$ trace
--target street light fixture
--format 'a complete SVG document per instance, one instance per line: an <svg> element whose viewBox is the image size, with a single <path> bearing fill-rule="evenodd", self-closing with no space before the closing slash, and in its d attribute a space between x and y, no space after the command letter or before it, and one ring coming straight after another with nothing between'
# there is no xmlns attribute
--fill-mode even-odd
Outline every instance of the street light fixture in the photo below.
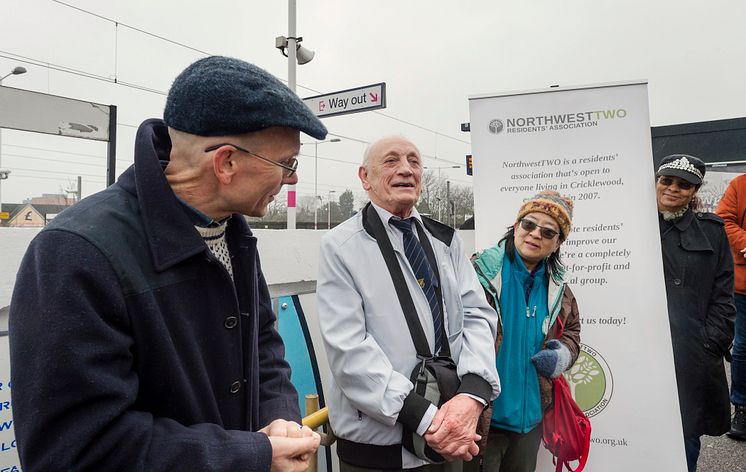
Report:
<svg viewBox="0 0 746 472"><path fill-rule="evenodd" d="M330 218L331 212L331 195L337 192L333 190L329 190L328 195L328 222L327 229L330 229L331 225L331 216Z"/></svg>
<svg viewBox="0 0 746 472"><path fill-rule="evenodd" d="M314 154L315 158L314 165L314 209L314 230L318 229L318 202L319 198L318 191L318 144L341 142L341 138L332 138L332 139L321 141L316 141L313 143L301 143L302 145L309 144L314 144Z"/></svg>
<svg viewBox="0 0 746 472"><path fill-rule="evenodd" d="M20 66L16 66L13 70L0 78L0 85L2 85L2 81L6 78L12 75L19 75L23 74L27 72L26 68ZM2 212L2 180L8 179L9 170L2 170L0 173L0 212ZM0 169L2 162L2 128L0 128Z"/></svg>
<svg viewBox="0 0 746 472"><path fill-rule="evenodd" d="M4 79L11 75L19 75L23 74L27 72L26 68L19 66L17 66L10 72L5 75L1 78L0 79L0 85Z"/></svg>

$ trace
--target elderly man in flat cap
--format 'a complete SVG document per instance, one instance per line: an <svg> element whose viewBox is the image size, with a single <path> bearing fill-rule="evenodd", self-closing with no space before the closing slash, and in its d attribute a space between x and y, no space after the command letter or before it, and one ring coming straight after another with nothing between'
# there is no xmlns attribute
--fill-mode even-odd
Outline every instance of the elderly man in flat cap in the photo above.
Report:
<svg viewBox="0 0 746 472"><path fill-rule="evenodd" d="M257 252L257 242L242 215L261 216L284 184L295 184L300 131L322 140L327 130L298 97L274 77L258 67L236 59L210 56L191 65L175 79L168 96L163 120L145 120L136 134L134 165L125 171L114 185L63 212L33 240L21 265L10 309L12 397L17 445L24 471L51 470L98 470L301 471L319 444L319 435L299 426L300 417L296 390L292 384Z"/></svg>

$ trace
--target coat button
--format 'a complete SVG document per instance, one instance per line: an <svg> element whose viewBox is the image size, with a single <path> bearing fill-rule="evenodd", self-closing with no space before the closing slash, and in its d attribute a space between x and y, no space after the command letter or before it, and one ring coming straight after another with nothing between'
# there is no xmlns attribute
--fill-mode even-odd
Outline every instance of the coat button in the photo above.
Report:
<svg viewBox="0 0 746 472"><path fill-rule="evenodd" d="M241 386L241 382L240 381L236 381L231 384L230 391L231 394L235 394L240 390Z"/></svg>
<svg viewBox="0 0 746 472"><path fill-rule="evenodd" d="M681 285L681 280L677 278L673 280L674 285L678 286Z"/></svg>
<svg viewBox="0 0 746 472"><path fill-rule="evenodd" d="M225 328L230 329L231 329L235 328L238 322L238 318L234 316L230 316L225 319L224 324Z"/></svg>

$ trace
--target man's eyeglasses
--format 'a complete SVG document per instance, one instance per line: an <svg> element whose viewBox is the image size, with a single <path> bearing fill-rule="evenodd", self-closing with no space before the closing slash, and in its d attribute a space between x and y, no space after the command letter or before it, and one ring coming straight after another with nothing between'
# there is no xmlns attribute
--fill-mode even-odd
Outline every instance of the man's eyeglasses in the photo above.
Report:
<svg viewBox="0 0 746 472"><path fill-rule="evenodd" d="M237 150L248 154L264 161L282 168L285 177L291 177L296 172L298 165L298 159L295 157L290 158L287 162L287 164L283 164L264 157L231 143L222 143L209 146L203 152L212 152L223 146L231 146Z"/></svg>
<svg viewBox="0 0 746 472"><path fill-rule="evenodd" d="M668 187L671 186L675 183L679 189L684 190L689 190L695 185L691 183L682 179L677 180L671 177L661 176L658 181L661 185Z"/></svg>
<svg viewBox="0 0 746 472"><path fill-rule="evenodd" d="M538 224L531 220L524 218L520 220L520 224L521 228L529 233L533 232L537 228L539 228L542 238L548 239L552 239L560 233L551 228L539 226Z"/></svg>

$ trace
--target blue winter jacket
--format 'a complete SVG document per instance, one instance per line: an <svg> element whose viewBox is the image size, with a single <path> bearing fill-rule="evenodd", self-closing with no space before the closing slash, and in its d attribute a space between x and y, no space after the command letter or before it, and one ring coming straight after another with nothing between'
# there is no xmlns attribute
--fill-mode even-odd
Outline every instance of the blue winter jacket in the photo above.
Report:
<svg viewBox="0 0 746 472"><path fill-rule="evenodd" d="M574 363L578 356L580 347L580 320L578 308L573 292L564 281L564 271L560 266L560 270L549 273L546 295L548 314L541 322L541 332L544 337L543 346L550 340L558 338L563 345L569 349L571 356L570 366ZM503 261L505 256L504 240L477 254L473 259L473 264L489 302L497 310L498 316L497 336L495 346L498 353L504 338L511 334L504 331L501 297ZM538 377L542 411L552 402L552 381L540 375Z"/></svg>
<svg viewBox="0 0 746 472"><path fill-rule="evenodd" d="M501 274L502 284L500 303L501 318L504 335L496 360L496 366L504 385L499 397L494 399L491 426L520 433L531 431L541 421L543 416L537 371L530 358L542 349L545 335L542 331L543 320L548 316L547 292L548 288L544 261L530 274L519 256L512 261L506 257L503 261Z"/></svg>

